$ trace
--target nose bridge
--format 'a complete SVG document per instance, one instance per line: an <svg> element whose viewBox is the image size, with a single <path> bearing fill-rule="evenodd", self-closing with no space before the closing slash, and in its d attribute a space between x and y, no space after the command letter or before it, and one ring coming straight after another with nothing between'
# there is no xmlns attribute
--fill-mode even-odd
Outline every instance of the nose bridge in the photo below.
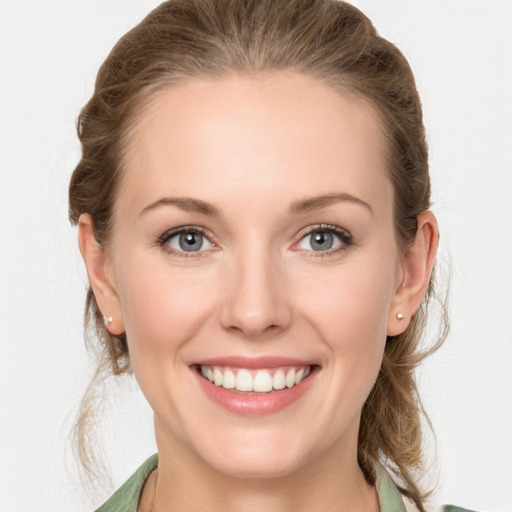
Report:
<svg viewBox="0 0 512 512"><path fill-rule="evenodd" d="M227 288L224 302L222 307L221 320L225 328L239 331L249 337L253 337L270 330L285 329L291 321L291 310L286 291L286 280L282 263L277 255L263 244L251 244L251 247L244 247L234 253L227 270L229 276L226 280Z"/></svg>

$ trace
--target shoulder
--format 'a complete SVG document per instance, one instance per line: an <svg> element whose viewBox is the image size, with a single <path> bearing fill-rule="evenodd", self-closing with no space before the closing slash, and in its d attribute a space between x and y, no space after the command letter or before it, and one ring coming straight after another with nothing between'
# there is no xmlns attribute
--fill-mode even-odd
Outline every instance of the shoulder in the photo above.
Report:
<svg viewBox="0 0 512 512"><path fill-rule="evenodd" d="M475 512L468 509L463 508L451 505L449 505L442 507L436 507L434 508L430 507L426 507L426 512ZM416 505L410 500L406 497L402 497L406 512L420 512Z"/></svg>
<svg viewBox="0 0 512 512"><path fill-rule="evenodd" d="M476 512L469 509L464 508L456 506L450 505L443 507L443 512Z"/></svg>
<svg viewBox="0 0 512 512"><path fill-rule="evenodd" d="M388 472L381 463L375 464L376 480L376 486L381 508L381 512L420 512L414 502L402 494ZM475 512L471 510L451 505L438 508L426 508L426 512Z"/></svg>
<svg viewBox="0 0 512 512"><path fill-rule="evenodd" d="M151 473L158 465L158 455L155 454L144 462L130 478L114 493L110 499L94 512L118 512L121 510L124 512L137 512L138 505L143 487L146 480Z"/></svg>
<svg viewBox="0 0 512 512"><path fill-rule="evenodd" d="M144 484L151 473L158 465L158 455L156 454L145 461L129 479L113 494L111 498L94 512L101 512L137 512L138 505ZM382 512L419 512L419 510L413 502L401 494L390 476L381 464L376 465L377 481L376 483ZM428 509L427 512L475 512L471 510L451 505L449 505L438 510Z"/></svg>

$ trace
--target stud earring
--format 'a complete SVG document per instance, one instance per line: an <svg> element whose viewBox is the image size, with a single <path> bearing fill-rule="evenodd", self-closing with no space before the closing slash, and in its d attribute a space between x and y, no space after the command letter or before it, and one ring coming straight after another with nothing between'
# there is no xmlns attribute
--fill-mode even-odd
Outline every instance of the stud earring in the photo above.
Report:
<svg viewBox="0 0 512 512"><path fill-rule="evenodd" d="M106 326L113 321L113 317L111 316L108 317L104 316L103 317L105 325Z"/></svg>
<svg viewBox="0 0 512 512"><path fill-rule="evenodd" d="M396 316L396 317L398 320L402 320L404 317L405 316L401 313L397 313Z"/></svg>

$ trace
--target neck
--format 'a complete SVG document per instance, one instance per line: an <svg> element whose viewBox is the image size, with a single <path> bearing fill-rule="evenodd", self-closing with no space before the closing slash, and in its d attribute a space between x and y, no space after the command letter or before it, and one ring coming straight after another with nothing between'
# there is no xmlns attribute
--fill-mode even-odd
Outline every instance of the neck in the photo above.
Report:
<svg viewBox="0 0 512 512"><path fill-rule="evenodd" d="M208 510L212 512L233 512L241 510L248 512L265 510L271 512L304 512L314 510L329 512L352 511L379 512L379 507L376 489L368 483L358 465L355 449L342 453L335 447L309 460L307 464L286 475L269 478L242 478L221 473L203 462L180 443L157 435L157 442L159 450L159 466L146 483L138 512L168 512L182 510L193 512Z"/></svg>

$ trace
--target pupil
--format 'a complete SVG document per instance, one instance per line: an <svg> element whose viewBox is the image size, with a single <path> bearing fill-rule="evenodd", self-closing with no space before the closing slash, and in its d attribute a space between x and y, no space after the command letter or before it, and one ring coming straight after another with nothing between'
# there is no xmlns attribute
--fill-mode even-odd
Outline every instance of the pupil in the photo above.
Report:
<svg viewBox="0 0 512 512"><path fill-rule="evenodd" d="M201 248L202 244L202 236L200 233L192 232L187 232L189 233L184 233L180 236L179 241L180 248L186 251L197 251Z"/></svg>
<svg viewBox="0 0 512 512"><path fill-rule="evenodd" d="M330 232L320 231L314 234L311 246L316 250L327 250L333 247L333 236Z"/></svg>

